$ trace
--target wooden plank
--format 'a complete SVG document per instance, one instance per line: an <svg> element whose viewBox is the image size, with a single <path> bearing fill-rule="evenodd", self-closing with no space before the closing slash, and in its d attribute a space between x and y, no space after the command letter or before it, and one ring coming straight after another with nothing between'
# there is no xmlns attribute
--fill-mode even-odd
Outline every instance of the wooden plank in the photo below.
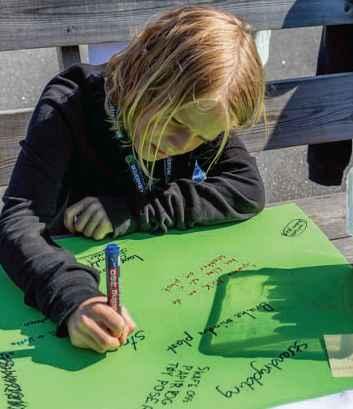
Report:
<svg viewBox="0 0 353 409"><path fill-rule="evenodd" d="M235 132L242 137L249 151L253 152L268 149L274 149L292 146L310 144L348 139L352 139L353 135L353 73L335 74L309 78L272 82L268 84L268 96L266 100L267 123L266 128L263 123L252 128Z"/></svg>
<svg viewBox="0 0 353 409"><path fill-rule="evenodd" d="M353 19L344 9L344 0L231 0L218 1L192 0L188 1L172 0L142 0L138 1L82 0L0 0L0 50L8 50L95 43L114 41L128 41L133 33L140 30L148 20L166 10L185 4L205 5L209 4L229 11L245 18L258 30L263 29L272 29L341 24L351 24Z"/></svg>
<svg viewBox="0 0 353 409"><path fill-rule="evenodd" d="M347 237L345 226L345 192L339 192L326 195L316 196L293 200L273 203L269 203L268 207L276 206L288 203L295 203L316 223L327 236L331 240L339 239Z"/></svg>
<svg viewBox="0 0 353 409"><path fill-rule="evenodd" d="M313 219L316 224L321 228L331 241L334 246L344 255L349 263L353 263L353 238L349 236L345 233L344 224L345 192L295 200L294 202L298 204L305 212L309 216ZM6 186L0 186L0 213L3 207L3 203L1 199L6 190ZM281 204L293 202L293 201L269 204L268 207L276 206Z"/></svg>
<svg viewBox="0 0 353 409"><path fill-rule="evenodd" d="M25 137L27 124L32 113L32 109L20 109L22 110L0 111L0 185L5 185L7 184L20 149L19 141Z"/></svg>
<svg viewBox="0 0 353 409"><path fill-rule="evenodd" d="M254 152L266 149L271 149L315 143L352 139L353 135L353 74L349 73L286 81L281 81L269 84L270 96L266 101L268 121L267 128L270 136L266 138L266 131L263 125L259 125L248 130L237 131L244 141L249 151ZM31 113L30 109L0 112L0 185L6 184L13 165L14 165L19 149L18 141L24 137L28 120Z"/></svg>
<svg viewBox="0 0 353 409"><path fill-rule="evenodd" d="M268 204L268 207L278 206L287 203L296 203L315 222L326 235L334 246L343 254L349 263L353 264L353 238L346 233L345 224L345 192L340 192L331 194L305 198Z"/></svg>
<svg viewBox="0 0 353 409"><path fill-rule="evenodd" d="M348 237L340 239L334 240L331 241L334 246L342 253L350 264L353 264L353 237Z"/></svg>
<svg viewBox="0 0 353 409"><path fill-rule="evenodd" d="M63 47L57 47L57 51L58 63L60 71L65 69L69 67L74 64L82 62L81 61L79 47L80 46L67 46Z"/></svg>
<svg viewBox="0 0 353 409"><path fill-rule="evenodd" d="M8 186L0 186L0 212L2 211L3 205L2 198L4 194L7 187Z"/></svg>

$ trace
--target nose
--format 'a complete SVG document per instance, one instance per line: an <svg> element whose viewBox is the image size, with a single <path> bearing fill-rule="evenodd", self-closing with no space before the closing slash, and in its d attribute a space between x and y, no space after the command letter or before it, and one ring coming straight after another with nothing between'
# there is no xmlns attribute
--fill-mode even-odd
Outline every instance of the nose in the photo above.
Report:
<svg viewBox="0 0 353 409"><path fill-rule="evenodd" d="M169 134L167 140L168 145L169 145L174 148L179 149L183 149L187 144L190 137L191 136L189 131L185 129L186 130L180 130Z"/></svg>
<svg viewBox="0 0 353 409"><path fill-rule="evenodd" d="M168 148L176 153L181 153L190 151L194 149L202 143L202 141L199 141L189 130L185 130L169 135L166 141L166 145Z"/></svg>

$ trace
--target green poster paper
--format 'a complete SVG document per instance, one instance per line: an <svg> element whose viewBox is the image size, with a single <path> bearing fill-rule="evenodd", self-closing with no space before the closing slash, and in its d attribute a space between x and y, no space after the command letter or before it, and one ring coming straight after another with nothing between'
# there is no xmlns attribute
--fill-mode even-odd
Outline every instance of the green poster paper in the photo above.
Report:
<svg viewBox="0 0 353 409"><path fill-rule="evenodd" d="M0 319L0 408L59 409L156 409L167 407L174 409L227 408L258 409L353 388L353 378L335 379L331 375L323 340L323 334L353 333L353 269L319 229L297 206L291 204L267 209L253 219L239 224L170 233L164 236L135 234L118 241L122 249L122 299L139 327L121 350L103 355L72 347L68 339L60 339L54 336L55 326L36 311L23 305L23 295L8 279L4 273L0 273L0 293L2 304ZM105 292L104 261L103 250L106 244L78 238L60 239L61 245L75 254L79 261L98 268L102 273L101 288Z"/></svg>

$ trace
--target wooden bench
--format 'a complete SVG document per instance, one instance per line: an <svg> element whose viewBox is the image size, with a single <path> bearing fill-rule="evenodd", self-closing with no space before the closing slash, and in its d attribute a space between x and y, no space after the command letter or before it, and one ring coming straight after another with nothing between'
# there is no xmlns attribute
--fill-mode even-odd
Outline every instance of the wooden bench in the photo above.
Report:
<svg viewBox="0 0 353 409"><path fill-rule="evenodd" d="M116 41L126 41L153 15L169 8L186 4L199 4L199 1L153 1L141 0L137 2L100 0L99 2L87 0L78 2L67 0L12 1L0 0L0 51L32 48L57 47L61 69L81 60L78 45ZM351 139L353 135L353 121L346 118L351 118L353 111L353 73L272 82L268 83L268 94L266 102L268 117L268 137L262 124L241 133L250 152L316 143ZM205 2L227 10L244 17L258 30L344 24L352 24L353 18L345 10L345 0L236 0L220 2ZM322 229L337 248L346 256L349 261L353 261L353 240L345 233L345 193L326 195L306 198L295 201ZM19 148L18 142L24 137L27 123L32 111L31 109L0 112L0 195L4 191L17 156Z"/></svg>

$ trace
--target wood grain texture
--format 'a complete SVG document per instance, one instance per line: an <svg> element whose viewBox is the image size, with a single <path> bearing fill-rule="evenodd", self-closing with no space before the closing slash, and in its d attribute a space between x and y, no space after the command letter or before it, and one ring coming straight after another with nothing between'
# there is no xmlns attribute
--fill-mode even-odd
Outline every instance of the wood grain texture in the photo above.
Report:
<svg viewBox="0 0 353 409"><path fill-rule="evenodd" d="M25 137L27 125L33 109L20 109L22 110L0 111L0 185L7 185L11 173L16 161L20 148L19 141Z"/></svg>
<svg viewBox="0 0 353 409"><path fill-rule="evenodd" d="M269 204L269 207L279 205L285 203L295 203L302 208L307 215L311 217L314 221L328 237L336 247L346 258L351 263L353 263L353 238L347 235L345 231L345 193L332 193L334 194L313 197L291 201ZM3 204L1 199L7 186L0 186L0 211L2 210Z"/></svg>
<svg viewBox="0 0 353 409"><path fill-rule="evenodd" d="M345 192L339 192L330 194L282 202L269 204L268 207L277 206L286 203L295 203L302 208L305 213L313 219L313 220L327 236L331 242L345 257L349 263L353 264L353 238L346 233L345 222L345 216L346 196Z"/></svg>
<svg viewBox="0 0 353 409"><path fill-rule="evenodd" d="M330 240L335 240L345 238L348 236L345 228L345 192L340 192L324 195L316 196L293 200L273 203L268 204L268 207L276 206L288 203L296 203L308 216L312 218L315 223L320 227Z"/></svg>
<svg viewBox="0 0 353 409"><path fill-rule="evenodd" d="M269 83L269 95L266 101L268 122L267 126L268 138L263 125L258 125L250 129L238 132L250 152L260 151L264 149L273 149L306 144L351 139L353 135L353 74L340 74L311 78ZM18 141L24 137L31 109L24 110L0 112L0 185L6 184L10 173L15 162L19 149Z"/></svg>
<svg viewBox="0 0 353 409"><path fill-rule="evenodd" d="M0 212L2 211L3 205L2 198L4 194L7 187L8 186L0 186Z"/></svg>
<svg viewBox="0 0 353 409"><path fill-rule="evenodd" d="M351 237L347 237L341 239L333 240L331 241L334 246L342 253L350 264L353 264L353 238Z"/></svg>
<svg viewBox="0 0 353 409"><path fill-rule="evenodd" d="M292 146L348 139L353 138L353 74L336 74L316 77L273 82L268 84L268 96L266 100L267 125L261 124L246 130L236 133L241 135L249 151L254 152L269 149L274 149Z"/></svg>
<svg viewBox="0 0 353 409"><path fill-rule="evenodd" d="M9 50L95 43L114 41L128 41L134 33L141 30L147 21L164 11L184 4L211 5L231 12L247 19L257 30L340 24L351 24L353 20L344 9L344 0L230 0L220 1L192 0L188 1L172 0L161 0L157 1L145 0L119 1L97 0L0 0L0 50Z"/></svg>

